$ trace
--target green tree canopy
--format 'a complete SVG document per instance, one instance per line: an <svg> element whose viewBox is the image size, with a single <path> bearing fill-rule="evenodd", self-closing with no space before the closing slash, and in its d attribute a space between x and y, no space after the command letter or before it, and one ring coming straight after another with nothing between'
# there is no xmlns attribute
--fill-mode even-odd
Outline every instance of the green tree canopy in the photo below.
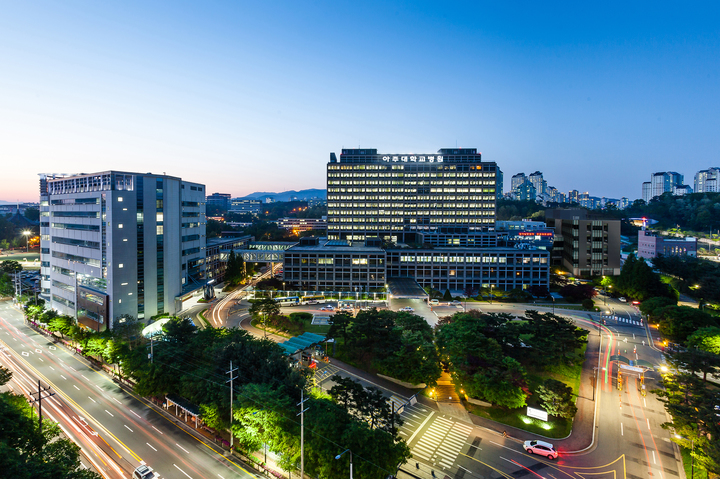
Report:
<svg viewBox="0 0 720 479"><path fill-rule="evenodd" d="M572 388L557 380L550 378L544 381L537 389L536 393L541 401L545 409L549 415L565 418L572 419L577 412L577 407L573 399Z"/></svg>
<svg viewBox="0 0 720 479"><path fill-rule="evenodd" d="M695 348L713 354L720 355L720 327L714 326L700 328L689 336L687 343L689 348Z"/></svg>

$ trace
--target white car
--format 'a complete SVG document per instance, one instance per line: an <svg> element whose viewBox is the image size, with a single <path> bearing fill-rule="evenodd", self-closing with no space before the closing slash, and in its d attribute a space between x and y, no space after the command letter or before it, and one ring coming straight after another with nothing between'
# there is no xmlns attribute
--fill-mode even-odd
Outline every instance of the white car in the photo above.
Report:
<svg viewBox="0 0 720 479"><path fill-rule="evenodd" d="M437 299L432 299L429 301L429 305L434 306L436 306L440 304L440 301Z"/></svg>
<svg viewBox="0 0 720 479"><path fill-rule="evenodd" d="M542 441L534 440L529 441L524 441L523 448L530 454L536 454L544 456L548 459L552 460L558 457L558 453L552 444Z"/></svg>
<svg viewBox="0 0 720 479"><path fill-rule="evenodd" d="M330 305L327 305L320 308L320 311L334 311L335 309L334 307Z"/></svg>
<svg viewBox="0 0 720 479"><path fill-rule="evenodd" d="M407 307L400 308L399 311L404 312L413 312L415 311L414 308L413 308L409 306L405 306Z"/></svg>
<svg viewBox="0 0 720 479"><path fill-rule="evenodd" d="M622 302L626 303L627 301L628 300L624 297L620 297L618 300L621 302Z"/></svg>

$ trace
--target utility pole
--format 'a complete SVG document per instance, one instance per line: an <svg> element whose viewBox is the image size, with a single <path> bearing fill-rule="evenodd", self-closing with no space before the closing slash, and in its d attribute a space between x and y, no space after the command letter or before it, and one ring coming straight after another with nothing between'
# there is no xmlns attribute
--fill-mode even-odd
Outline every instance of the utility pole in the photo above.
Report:
<svg viewBox="0 0 720 479"><path fill-rule="evenodd" d="M37 394L37 399L33 398L32 403L37 402L38 404L39 420L39 424L38 422L40 432L42 432L42 400L50 397L55 395L55 393L48 393L50 389L49 386L42 388L40 380L38 380L38 389L37 393L31 393L31 397ZM47 393L44 397L43 394L45 393Z"/></svg>
<svg viewBox="0 0 720 479"><path fill-rule="evenodd" d="M304 479L304 412L310 408L303 409L303 405L306 400L308 400L304 398L304 389L301 389L301 402L297 404L300 408L300 413L296 414L301 417L301 475L301 479Z"/></svg>
<svg viewBox="0 0 720 479"><path fill-rule="evenodd" d="M239 376L233 376L233 373L239 369L237 367L233 369L232 361L230 361L230 370L225 374L230 374L230 379L225 383L230 382L230 450L232 454L233 442L232 422L233 418L233 380Z"/></svg>

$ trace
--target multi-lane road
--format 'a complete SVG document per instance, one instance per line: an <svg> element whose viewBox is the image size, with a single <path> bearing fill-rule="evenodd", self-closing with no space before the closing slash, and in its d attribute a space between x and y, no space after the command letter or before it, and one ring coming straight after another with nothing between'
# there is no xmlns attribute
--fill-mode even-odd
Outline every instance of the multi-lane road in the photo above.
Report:
<svg viewBox="0 0 720 479"><path fill-rule="evenodd" d="M599 332L586 313L556 310L591 331L591 342L597 346L597 387L592 418L592 443L585 447L575 447L571 437L566 440L552 440L562 455L552 462L524 453L522 440L539 438L531 434L514 432L507 438L484 426L442 413L431 404L417 403L405 406L400 434L410 446L414 458L398 472L398 477L432 478L437 477L472 478L538 476L544 479L584 478L635 479L651 477L655 479L683 479L683 473L676 459L676 448L660 425L667 420L662 404L650 393L644 396L638 375L624 370L618 390L617 365L610 358L616 354L660 364L663 356L652 347L645 328L632 306L612 301L618 320L608 320ZM91 368L82 360L25 325L21 314L8 303L0 303L0 345L3 349L0 361L15 372L13 388L29 392L36 390L38 380L57 394L43 403L43 410L65 430L83 449L87 466L100 470L107 477L127 477L138 464L147 463L164 478L254 477L236 461L225 458L220 448L185 431L140 398L121 388L106 375ZM215 326L237 326L247 317L247 305L239 301L237 292L220 300L208 319ZM468 304L468 308L480 307L485 311L502 311L520 315L527 309L549 310L549 308L512 305ZM322 382L333 373L354 375L328 364ZM385 388L389 398L399 404L409 399ZM648 375L645 380L647 392L657 386L656 376ZM441 316L458 310L453 308L435 310Z"/></svg>
<svg viewBox="0 0 720 479"><path fill-rule="evenodd" d="M0 304L0 362L13 371L14 377L11 386L17 393L36 392L39 380L43 387L48 386L55 395L43 401L43 414L61 425L66 434L82 447L84 464L111 478L131 476L133 470L140 464L146 464L155 470L159 478L195 479L210 478L250 478L255 476L236 460L223 456L223 450L212 442L191 434L142 398L138 397L116 384L109 376L90 367L87 362L25 325L21 314L6 301Z"/></svg>

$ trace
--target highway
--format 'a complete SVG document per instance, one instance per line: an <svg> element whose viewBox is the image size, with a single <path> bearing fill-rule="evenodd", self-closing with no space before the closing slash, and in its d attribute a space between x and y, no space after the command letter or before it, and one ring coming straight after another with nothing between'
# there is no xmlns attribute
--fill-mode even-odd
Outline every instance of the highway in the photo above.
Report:
<svg viewBox="0 0 720 479"><path fill-rule="evenodd" d="M4 346L0 361L14 372L14 389L36 390L38 379L56 395L42 402L43 408L53 420L59 421L68 434L80 445L88 463L105 477L131 477L132 471L140 464L148 464L156 473L158 478L197 479L213 477L223 479L256 477L235 459L231 460L223 456L223 450L211 441L202 440L174 423L171 419L150 407L146 400L123 389L107 375L90 367L87 362L25 325L21 314L7 302L1 302L0 310L0 346Z"/></svg>

